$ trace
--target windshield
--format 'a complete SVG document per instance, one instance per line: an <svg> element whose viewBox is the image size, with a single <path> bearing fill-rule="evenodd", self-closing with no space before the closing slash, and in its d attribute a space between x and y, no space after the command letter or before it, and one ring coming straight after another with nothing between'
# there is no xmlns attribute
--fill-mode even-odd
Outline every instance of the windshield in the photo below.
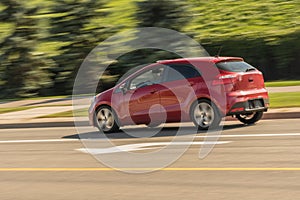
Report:
<svg viewBox="0 0 300 200"><path fill-rule="evenodd" d="M256 70L256 68L255 68L249 64L245 62L241 61L231 61L229 62L221 62L216 64L216 65L218 68L218 69L231 72L246 72L254 70Z"/></svg>

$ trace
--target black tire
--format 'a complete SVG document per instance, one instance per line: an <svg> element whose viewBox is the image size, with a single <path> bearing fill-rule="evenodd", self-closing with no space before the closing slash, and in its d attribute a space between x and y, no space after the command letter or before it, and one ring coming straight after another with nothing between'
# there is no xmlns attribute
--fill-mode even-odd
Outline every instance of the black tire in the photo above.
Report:
<svg viewBox="0 0 300 200"><path fill-rule="evenodd" d="M116 114L112 109L111 107L107 106L101 106L96 110L95 114L94 119L96 127L98 128L100 132L107 133L109 133L118 132L120 128L119 128L117 115Z"/></svg>
<svg viewBox="0 0 300 200"><path fill-rule="evenodd" d="M206 99L200 99L193 104L190 111L190 116L193 122L198 129L205 130L209 129L210 128L215 128L219 126L221 119L221 117L218 109L216 105L210 101Z"/></svg>
<svg viewBox="0 0 300 200"><path fill-rule="evenodd" d="M243 114L236 115L236 118L241 122L245 124L253 124L260 120L262 118L263 114L263 113L261 110L260 112L256 112L249 114L245 114L241 115Z"/></svg>

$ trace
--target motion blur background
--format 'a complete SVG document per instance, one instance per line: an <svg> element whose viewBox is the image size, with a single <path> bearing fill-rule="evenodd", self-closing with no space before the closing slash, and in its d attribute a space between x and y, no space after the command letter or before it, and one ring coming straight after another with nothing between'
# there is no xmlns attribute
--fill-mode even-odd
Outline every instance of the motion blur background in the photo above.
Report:
<svg viewBox="0 0 300 200"><path fill-rule="evenodd" d="M87 54L101 42L116 33L127 29L139 27L160 27L172 29L186 34L196 40L207 50L210 55L215 55L222 45L221 56L240 56L263 72L266 80L300 79L300 0L242 0L238 1L230 0L208 0L204 1L196 0L182 1L178 0L74 0L0 0L0 98L11 98L56 95L71 95L73 84L78 69ZM175 58L179 56L161 50L149 49L143 49L125 54L109 67L99 84L99 91L110 87L117 81L119 77L131 68L144 63L148 63L163 59Z"/></svg>

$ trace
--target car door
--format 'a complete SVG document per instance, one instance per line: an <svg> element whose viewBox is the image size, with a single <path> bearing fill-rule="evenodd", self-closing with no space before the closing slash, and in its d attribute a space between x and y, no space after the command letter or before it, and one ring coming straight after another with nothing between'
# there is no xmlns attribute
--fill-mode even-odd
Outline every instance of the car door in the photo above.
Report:
<svg viewBox="0 0 300 200"><path fill-rule="evenodd" d="M127 116L125 116L126 120L124 121L132 121L136 124L148 124L154 120L159 121L160 119L160 114L161 110L159 105L160 103L159 92L162 88L160 84L163 76L164 70L164 66L160 65L144 71L140 73L136 76L129 80L127 84L127 91L124 95L123 107L128 109Z"/></svg>
<svg viewBox="0 0 300 200"><path fill-rule="evenodd" d="M160 93L160 102L163 107L167 113L167 118L169 122L175 122L180 121L183 119L189 119L189 111L190 105L196 98L195 94L198 88L204 83L199 71L193 66L189 64L170 64L166 69L166 74L164 80L162 84L164 86Z"/></svg>

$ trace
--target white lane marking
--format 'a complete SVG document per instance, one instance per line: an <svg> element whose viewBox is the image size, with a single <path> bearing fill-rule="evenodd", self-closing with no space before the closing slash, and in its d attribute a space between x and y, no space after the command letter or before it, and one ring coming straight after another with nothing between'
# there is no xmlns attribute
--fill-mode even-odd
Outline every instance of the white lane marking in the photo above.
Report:
<svg viewBox="0 0 300 200"><path fill-rule="evenodd" d="M194 136L197 138L213 138L218 137L222 138L235 137L273 137L290 136L300 136L300 133L284 133L280 134L246 134L234 135L236 134L228 135L205 135Z"/></svg>
<svg viewBox="0 0 300 200"><path fill-rule="evenodd" d="M39 139L37 140L12 140L0 141L0 144L13 143L39 143L54 142L67 142L80 141L77 139L45 139L41 140L43 139Z"/></svg>
<svg viewBox="0 0 300 200"><path fill-rule="evenodd" d="M300 133L284 133L280 134L243 134L235 135L237 134L227 135L204 135L194 136L197 138L213 138L217 137L224 138L243 137L275 137L294 136L300 136ZM81 141L78 139L39 139L35 140L10 140L0 141L0 144L13 143L38 143L57 142L68 142ZM90 140L94 141L97 140L101 141L103 139L80 139L83 140ZM162 145L167 145L165 144L159 144ZM149 144L153 144L155 143L151 143Z"/></svg>
<svg viewBox="0 0 300 200"><path fill-rule="evenodd" d="M159 146L176 145L201 145L206 144L204 145L226 144L232 142L230 141L218 141L214 142L162 142L144 143L132 144L116 146L112 147L104 148L85 148L75 149L84 153L94 154L92 155L101 154L115 153L122 152L126 152L135 151L146 150L150 149L159 148Z"/></svg>

